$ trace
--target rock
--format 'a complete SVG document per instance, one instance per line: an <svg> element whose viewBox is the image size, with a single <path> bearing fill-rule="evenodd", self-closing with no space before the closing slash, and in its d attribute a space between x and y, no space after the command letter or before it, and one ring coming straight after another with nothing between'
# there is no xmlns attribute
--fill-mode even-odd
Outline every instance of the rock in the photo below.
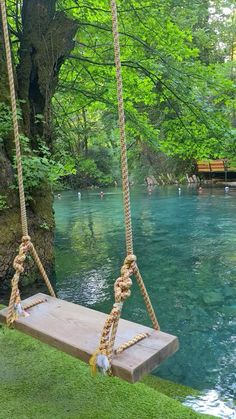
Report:
<svg viewBox="0 0 236 419"><path fill-rule="evenodd" d="M221 293L220 292L212 291L207 293L203 296L203 299L204 303L208 305L212 305L221 304L223 301L223 297Z"/></svg>
<svg viewBox="0 0 236 419"><path fill-rule="evenodd" d="M154 176L149 176L145 179L146 181L147 186L152 186L157 185L157 181Z"/></svg>

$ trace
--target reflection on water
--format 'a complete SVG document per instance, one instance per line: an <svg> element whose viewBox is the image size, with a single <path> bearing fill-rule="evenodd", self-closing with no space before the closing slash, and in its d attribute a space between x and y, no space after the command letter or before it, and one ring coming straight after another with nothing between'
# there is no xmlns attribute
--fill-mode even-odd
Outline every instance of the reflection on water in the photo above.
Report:
<svg viewBox="0 0 236 419"><path fill-rule="evenodd" d="M236 256L235 252L236 236L236 192L224 193L224 188L203 190L199 196L195 188L182 188L180 196L176 187L155 189L149 196L144 188L132 190L132 203L135 251L142 272L163 330L178 335L180 340L180 351L161 366L155 373L165 378L203 390L209 390L201 400L188 400L187 403L198 404L200 410L203 403L215 404L216 413L222 417L232 417L223 414L219 397L230 402L235 394L235 371L236 289L235 285L236 271ZM118 189L105 194L102 200L96 191L82 192L80 200L76 191L63 192L60 200L55 199L56 231L56 262L59 296L68 300L89 306L95 309L108 312L111 308L113 300L113 284L118 275L125 254L122 199L122 193ZM142 323L150 324L137 285L133 285L132 296L124 307L123 317Z"/></svg>
<svg viewBox="0 0 236 419"><path fill-rule="evenodd" d="M218 417L230 419L235 419L236 416L235 407L233 400L224 401L220 399L218 391L212 390L208 390L210 391L203 392L203 394L197 397L196 396L192 397L190 396L185 399L184 405L188 406L201 413L206 414L214 415Z"/></svg>

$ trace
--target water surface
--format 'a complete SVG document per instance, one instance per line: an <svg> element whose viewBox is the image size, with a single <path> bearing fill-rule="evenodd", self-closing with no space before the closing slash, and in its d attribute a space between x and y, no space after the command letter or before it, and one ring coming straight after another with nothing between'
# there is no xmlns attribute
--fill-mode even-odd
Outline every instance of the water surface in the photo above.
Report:
<svg viewBox="0 0 236 419"><path fill-rule="evenodd" d="M188 404L198 403L198 407L202 412L208 405L208 411L226 418L234 418L232 399L235 397L236 331L236 191L231 189L227 195L222 187L211 189L205 189L199 194L196 188L183 187L180 194L177 187L157 187L150 196L144 187L132 190L132 204L135 253L142 273L163 331L178 335L180 342L180 350L154 373L160 376L204 391L204 400L187 400ZM57 286L60 297L101 311L109 312L113 302L113 282L119 275L119 270L125 254L122 197L121 189L105 190L105 197L101 199L98 191L81 191L81 200L75 191L66 191L61 194L61 199L55 199L56 235L56 256ZM139 290L134 283L131 297L124 307L123 317L146 325L150 324Z"/></svg>

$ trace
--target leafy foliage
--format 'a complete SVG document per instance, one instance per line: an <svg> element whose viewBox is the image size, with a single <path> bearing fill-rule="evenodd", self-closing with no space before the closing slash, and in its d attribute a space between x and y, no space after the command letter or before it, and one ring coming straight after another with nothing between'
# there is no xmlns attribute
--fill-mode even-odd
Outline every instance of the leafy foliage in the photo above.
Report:
<svg viewBox="0 0 236 419"><path fill-rule="evenodd" d="M235 40L234 19L234 4L231 0L197 1L193 0L157 2L153 0L143 0L141 4L136 0L119 0L118 5L121 51L128 150L131 169L138 171L134 158L139 157L141 175L148 174L150 165L157 167L157 163L148 163L144 155L155 153L159 156L163 153L173 159L186 161L206 158L235 157L236 147L236 133L233 121L235 110L235 79L233 70L232 53ZM61 68L58 88L53 100L54 119L53 150L47 150L33 147L34 151L25 153L23 159L26 182L29 189L36 188L47 178L53 184L66 176L71 185L85 186L112 184L119 176L119 139L117 123L117 106L111 14L106 0L70 0L62 1L58 0L58 9L66 12L68 16L78 22L78 32L76 36L74 50ZM11 1L10 8L11 22L16 43L21 19L19 8L14 20L15 8ZM4 118L0 125L0 138L9 128L8 113L3 110ZM35 123L43 123L43 115L35 114ZM147 166L143 172L144 162Z"/></svg>
<svg viewBox="0 0 236 419"><path fill-rule="evenodd" d="M30 140L25 136L21 135L22 162L23 170L24 181L24 185L28 198L29 199L33 190L42 187L43 184L48 183L52 186L56 185L58 180L65 176L67 176L72 173L75 174L76 171L73 162L68 161L63 164L59 161L54 160L51 155L46 145L39 141L38 149L33 152L30 146ZM16 168L16 159L15 161L15 170Z"/></svg>
<svg viewBox="0 0 236 419"><path fill-rule="evenodd" d="M0 211L1 211L8 208L6 197L7 196L1 195L0 196Z"/></svg>
<svg viewBox="0 0 236 419"><path fill-rule="evenodd" d="M156 152L160 152L183 159L214 158L235 155L235 131L231 125L231 114L235 101L234 92L235 86L231 76L232 64L229 60L232 46L229 41L232 30L232 15L233 3L229 1L184 2L168 1L162 4L152 1L143 0L141 7L138 1L119 2L120 36L123 71L124 94L127 128L127 137L130 148L129 155L136 155L135 148L140 147L140 141L152 150L154 143ZM84 135L90 149L96 148L98 137L101 144L109 144L111 135L116 139L112 146L117 148L117 111L115 77L110 12L106 1L83 1L79 3L71 1L67 12L80 23L73 54L65 64L61 74L60 87L56 101L60 103L60 110L55 102L55 112L58 120L63 108L63 128L67 124L80 135L79 143ZM82 109L86 110L87 120L86 130L78 114L82 113ZM94 127L99 128L94 136ZM69 122L64 121L69 115Z"/></svg>
<svg viewBox="0 0 236 419"><path fill-rule="evenodd" d="M8 134L11 129L12 122L11 115L9 107L2 102L0 102L0 143L3 142L4 137Z"/></svg>

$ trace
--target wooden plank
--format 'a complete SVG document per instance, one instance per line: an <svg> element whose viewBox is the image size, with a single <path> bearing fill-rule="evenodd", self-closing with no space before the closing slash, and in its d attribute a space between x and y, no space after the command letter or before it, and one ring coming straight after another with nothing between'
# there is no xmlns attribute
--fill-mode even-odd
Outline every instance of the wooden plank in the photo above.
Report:
<svg viewBox="0 0 236 419"><path fill-rule="evenodd" d="M225 172L225 167L224 160L219 159L219 160L210 161L211 171L214 172Z"/></svg>
<svg viewBox="0 0 236 419"><path fill-rule="evenodd" d="M209 172L210 174L211 171L209 167L198 167L198 171L199 173L202 172L207 172L208 173Z"/></svg>
<svg viewBox="0 0 236 419"><path fill-rule="evenodd" d="M197 165L198 172L211 172L211 170L210 165L208 161L199 161L198 160Z"/></svg>
<svg viewBox="0 0 236 419"><path fill-rule="evenodd" d="M14 325L16 329L42 341L86 362L88 362L90 357L98 347L101 331L107 315L103 313L39 293L23 301L23 304L27 304L37 299L45 299L45 302L28 309L29 316L19 318ZM178 349L178 338L172 335L158 331L142 325L121 319L119 324L115 346L116 348L139 333L149 333L150 337L146 338L122 353L118 355L114 356L112 366L113 374L125 380L133 383L141 379L142 376L150 372ZM6 323L7 309L0 310L0 323Z"/></svg>

